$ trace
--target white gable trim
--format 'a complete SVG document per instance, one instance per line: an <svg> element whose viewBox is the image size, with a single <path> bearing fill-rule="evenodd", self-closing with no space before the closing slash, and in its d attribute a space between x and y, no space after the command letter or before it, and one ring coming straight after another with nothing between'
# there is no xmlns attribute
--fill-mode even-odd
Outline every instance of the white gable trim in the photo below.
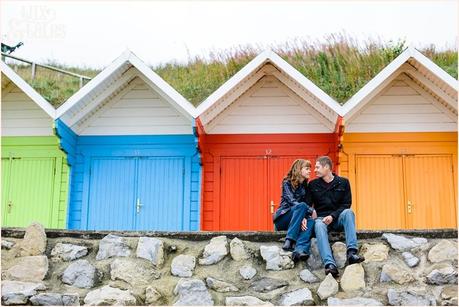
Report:
<svg viewBox="0 0 459 307"><path fill-rule="evenodd" d="M308 79L292 66L271 50L266 50L258 55L231 78L222 85L203 102L197 107L197 115L199 116L205 113L226 95L236 88L244 79L257 72L259 68L268 62L272 62L275 66L283 71L287 75L294 80L331 109L338 115L341 113L341 107L338 103L312 82ZM206 119L207 122L209 122L223 110L219 110L220 112L215 112L212 118ZM227 106L220 106L223 109Z"/></svg>
<svg viewBox="0 0 459 307"><path fill-rule="evenodd" d="M412 57L444 82L454 89L459 89L459 82L448 74L437 65L414 48L410 46L388 65L362 88L343 105L341 114L347 122L349 120L383 88L394 78L394 74ZM452 105L453 108L457 110L457 102L456 105Z"/></svg>
<svg viewBox="0 0 459 307"><path fill-rule="evenodd" d="M57 109L57 117L61 117L69 110L95 89L100 84L110 77L110 75L126 63L130 63L132 65L140 72L139 76L162 97L182 114L191 121L195 118L196 108L158 75L134 54L130 51L126 50L106 68L77 92L66 101L62 106ZM85 108L85 114L79 114L82 119L86 113L91 111Z"/></svg>
<svg viewBox="0 0 459 307"><path fill-rule="evenodd" d="M35 90L26 82L12 69L8 65L2 61L0 61L0 70L34 102L50 116L54 120L56 117L56 111L52 105L47 101Z"/></svg>

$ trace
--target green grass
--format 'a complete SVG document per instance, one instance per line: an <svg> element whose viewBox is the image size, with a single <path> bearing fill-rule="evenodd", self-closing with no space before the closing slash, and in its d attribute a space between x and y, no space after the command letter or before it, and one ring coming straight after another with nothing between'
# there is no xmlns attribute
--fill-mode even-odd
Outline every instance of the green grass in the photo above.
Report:
<svg viewBox="0 0 459 307"><path fill-rule="evenodd" d="M325 43L317 41L313 42L300 39L269 47L323 90L339 102L344 103L379 72L408 47L403 40L386 42L378 40L356 41L348 36L341 34L335 34L325 38ZM186 64L174 62L168 62L151 68L186 98L196 106L236 73L263 49L248 45L220 51L214 51L206 56L197 56L189 58ZM78 89L79 79L66 76L47 70L39 69L35 80L30 80L30 68L20 67L18 71L34 88L56 107L60 105ZM458 59L457 50L450 49L439 51L433 46L428 46L419 50L456 79L458 78ZM49 60L47 64L92 77L100 71L88 68L68 67Z"/></svg>

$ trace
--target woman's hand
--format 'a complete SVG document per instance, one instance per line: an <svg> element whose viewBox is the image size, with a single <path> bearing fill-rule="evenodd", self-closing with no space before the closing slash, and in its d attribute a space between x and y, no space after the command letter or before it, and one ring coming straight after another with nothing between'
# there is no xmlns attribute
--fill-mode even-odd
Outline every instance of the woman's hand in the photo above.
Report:
<svg viewBox="0 0 459 307"><path fill-rule="evenodd" d="M323 218L323 222L327 225L328 225L333 221L333 217L330 215L327 216Z"/></svg>
<svg viewBox="0 0 459 307"><path fill-rule="evenodd" d="M307 230L307 220L305 217L302 221L301 226L301 230L303 231Z"/></svg>

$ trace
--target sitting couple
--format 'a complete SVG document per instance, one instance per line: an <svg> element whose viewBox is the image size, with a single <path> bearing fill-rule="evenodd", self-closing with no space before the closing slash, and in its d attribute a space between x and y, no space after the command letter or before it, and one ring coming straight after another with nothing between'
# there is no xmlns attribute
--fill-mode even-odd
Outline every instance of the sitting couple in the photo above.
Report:
<svg viewBox="0 0 459 307"><path fill-rule="evenodd" d="M357 239L355 225L355 217L353 212L350 208L351 204L351 191L348 179L338 176L332 172L332 162L329 157L324 156L317 159L315 167L315 173L318 178L308 182L311 171L311 161L300 159L295 161L282 183L282 191L281 202L273 217L276 230L288 230L283 249L289 251L293 251L292 258L295 262L302 260L306 261L309 257L312 234L315 234L320 255L325 266L325 274L331 273L336 278L339 274L330 246L328 238L328 230L343 231L344 229L347 249L347 263L352 264L364 261L363 257L358 255Z"/></svg>

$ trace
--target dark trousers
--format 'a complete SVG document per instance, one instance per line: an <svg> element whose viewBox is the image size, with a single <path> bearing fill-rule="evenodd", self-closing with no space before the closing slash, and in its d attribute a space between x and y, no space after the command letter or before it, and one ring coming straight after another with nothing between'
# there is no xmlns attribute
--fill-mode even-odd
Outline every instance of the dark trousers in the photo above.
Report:
<svg viewBox="0 0 459 307"><path fill-rule="evenodd" d="M299 253L304 252L310 255L311 238L313 233L314 227L314 221L311 217L307 219L307 229L304 231L301 230L301 224L306 214L308 208L305 203L300 203L292 208L286 213L279 217L275 222L276 230L287 230L287 234L286 238L296 242L295 251Z"/></svg>

